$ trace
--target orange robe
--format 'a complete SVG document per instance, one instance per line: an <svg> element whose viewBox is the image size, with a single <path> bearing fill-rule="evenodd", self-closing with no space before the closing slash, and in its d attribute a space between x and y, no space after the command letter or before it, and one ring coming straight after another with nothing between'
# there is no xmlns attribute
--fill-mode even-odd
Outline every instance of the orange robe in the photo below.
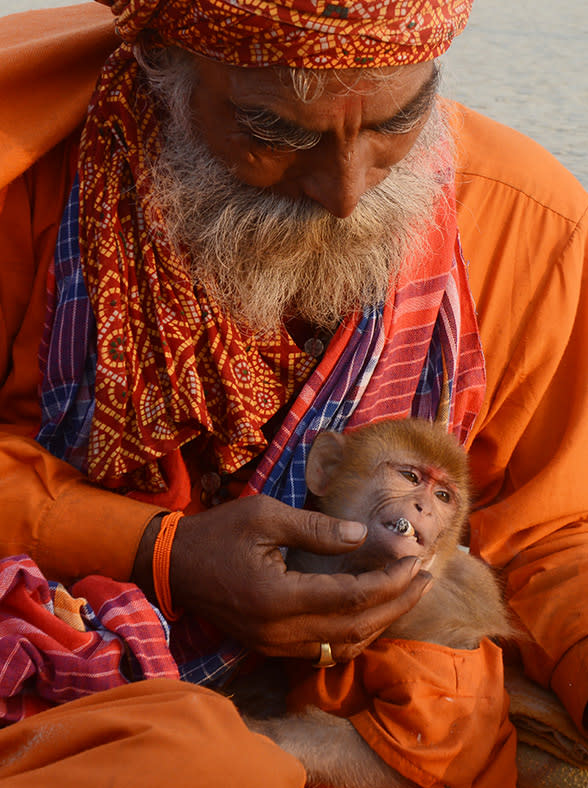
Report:
<svg viewBox="0 0 588 788"><path fill-rule="evenodd" d="M471 520L471 548L504 572L510 604L531 637L520 647L528 674L557 692L579 726L588 700L588 497L581 471L588 466L588 317L584 266L588 233L588 194L550 155L527 138L456 104L454 122L459 160L457 181L458 219L486 357L488 384L484 405L472 433L469 447L480 503ZM94 572L128 580L143 529L158 509L95 487L70 466L45 453L31 438L39 424L37 351L43 323L46 275L74 165L77 133L101 60L116 44L109 11L91 3L73 10L32 13L0 20L0 262L0 499L4 515L0 546L3 556L27 551L48 575L65 581Z"/></svg>
<svg viewBox="0 0 588 788"><path fill-rule="evenodd" d="M125 786L191 788L198 786L213 788L275 786L279 788L304 788L305 775L301 764L264 737L251 733L227 699L209 690L171 679L152 679L102 692L40 713L0 731L0 781L5 788L46 788L50 786L99 788Z"/></svg>

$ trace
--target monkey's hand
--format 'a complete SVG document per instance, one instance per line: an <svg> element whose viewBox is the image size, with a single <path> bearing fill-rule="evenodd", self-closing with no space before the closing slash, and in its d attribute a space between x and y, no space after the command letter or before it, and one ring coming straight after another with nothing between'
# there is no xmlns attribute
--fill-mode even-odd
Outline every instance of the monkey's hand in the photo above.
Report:
<svg viewBox="0 0 588 788"><path fill-rule="evenodd" d="M381 759L362 738L348 720L332 715L315 708L309 708L302 714L264 720L255 720L245 717L245 722L252 731L265 735L302 762L307 772L308 785L336 786L340 788L414 788L415 784L400 775Z"/></svg>
<svg viewBox="0 0 588 788"><path fill-rule="evenodd" d="M180 520L172 548L170 577L173 605L191 614L207 619L249 647L269 656L291 656L318 660L321 642L330 642L335 660L346 661L355 657L396 619L414 606L431 579L420 571L420 562L409 556L384 569L356 575L303 574L286 569L280 546L294 547L321 554L336 554L354 550L365 540L365 525L332 518L317 512L295 509L266 496L257 495L235 500L194 516L186 516ZM158 517L146 529L135 561L133 580L153 599L152 573L151 566L154 542L159 529Z"/></svg>

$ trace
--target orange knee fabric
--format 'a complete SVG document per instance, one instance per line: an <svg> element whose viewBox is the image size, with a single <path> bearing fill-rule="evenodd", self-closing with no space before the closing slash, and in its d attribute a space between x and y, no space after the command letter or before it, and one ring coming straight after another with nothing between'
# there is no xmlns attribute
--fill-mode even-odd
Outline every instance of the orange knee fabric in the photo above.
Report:
<svg viewBox="0 0 588 788"><path fill-rule="evenodd" d="M249 732L229 700L206 689L168 679L154 679L124 686L88 697L41 713L0 731L0 780L6 788L21 786L44 788L48 786L98 788L125 786L191 788L198 786L205 788L258 788L266 785L275 788L303 788L306 779L302 765L264 737Z"/></svg>

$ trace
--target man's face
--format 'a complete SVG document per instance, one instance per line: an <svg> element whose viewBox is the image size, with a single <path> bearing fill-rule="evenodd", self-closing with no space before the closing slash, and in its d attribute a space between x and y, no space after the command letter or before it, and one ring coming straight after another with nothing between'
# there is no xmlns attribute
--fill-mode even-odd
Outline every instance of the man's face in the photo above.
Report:
<svg viewBox="0 0 588 788"><path fill-rule="evenodd" d="M362 195L384 180L393 166L403 159L413 146L430 113L435 93L435 68L430 62L381 70L382 79L367 78L360 69L344 72L327 72L322 93L308 102L297 97L290 81L274 69L245 69L198 57L198 87L193 96L192 105L201 136L212 154L223 161L240 182L297 200L306 197L319 204L336 217L345 218L351 215Z"/></svg>
<svg viewBox="0 0 588 788"><path fill-rule="evenodd" d="M452 150L442 111L432 111L437 80L432 64L391 69L389 74L363 72L327 73L319 91L303 100L290 74L269 69L251 71L200 60L195 73L193 57L152 75L154 90L166 109L162 127L162 150L149 176L153 218L184 258L194 281L203 284L221 309L250 329L260 333L276 329L287 316L296 315L319 328L333 329L351 310L380 304L404 261L425 255L434 225L437 206L453 173Z"/></svg>

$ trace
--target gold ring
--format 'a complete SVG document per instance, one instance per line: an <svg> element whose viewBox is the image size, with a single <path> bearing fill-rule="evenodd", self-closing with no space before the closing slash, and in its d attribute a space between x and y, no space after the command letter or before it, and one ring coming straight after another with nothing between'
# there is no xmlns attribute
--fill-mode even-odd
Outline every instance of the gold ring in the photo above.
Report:
<svg viewBox="0 0 588 788"><path fill-rule="evenodd" d="M328 642L320 643L320 655L319 660L315 663L313 663L313 667L318 668L327 668L332 667L337 664L333 657L331 647Z"/></svg>

